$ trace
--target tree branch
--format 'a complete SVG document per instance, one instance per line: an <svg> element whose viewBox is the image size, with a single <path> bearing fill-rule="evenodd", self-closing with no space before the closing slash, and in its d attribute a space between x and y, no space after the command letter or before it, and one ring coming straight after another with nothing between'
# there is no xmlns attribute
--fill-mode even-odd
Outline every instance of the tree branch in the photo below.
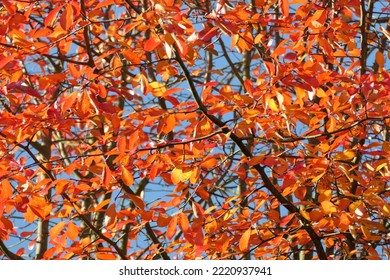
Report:
<svg viewBox="0 0 390 280"><path fill-rule="evenodd" d="M311 238L317 250L318 257L321 259L326 260L327 258L326 254L322 245L320 237L316 234L314 230L311 226L309 221L301 215L299 209L293 205L290 201L283 196L273 184L266 173L264 167L259 164L253 166L258 172L266 187L277 200L287 209L292 213L296 215L302 223L304 228ZM226 134L230 133L230 138L235 142L242 152L246 158L252 158L253 156L250 151L243 142L241 138L234 134L225 124L225 123L213 115L209 114L207 109L205 105L203 104L194 84L191 78L190 72L179 55L179 51L175 43L174 47L176 55L176 59L185 75L188 84L193 97L199 108L206 117L216 125L221 128L224 133Z"/></svg>

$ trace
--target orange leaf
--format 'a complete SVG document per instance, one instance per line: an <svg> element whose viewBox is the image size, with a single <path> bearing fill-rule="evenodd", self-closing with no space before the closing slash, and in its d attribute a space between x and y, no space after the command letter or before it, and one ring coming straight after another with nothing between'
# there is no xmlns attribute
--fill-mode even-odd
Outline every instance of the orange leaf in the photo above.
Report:
<svg viewBox="0 0 390 280"><path fill-rule="evenodd" d="M204 229L207 234L214 234L218 227L218 224L214 217L208 216L205 223Z"/></svg>
<svg viewBox="0 0 390 280"><path fill-rule="evenodd" d="M178 184L180 182L184 182L190 178L192 174L193 170L188 168L183 170L183 169L175 167L172 172L171 175L171 179L174 184Z"/></svg>
<svg viewBox="0 0 390 280"><path fill-rule="evenodd" d="M169 223L171 219L168 215L162 214L158 216L157 221L157 225L160 227L166 227Z"/></svg>
<svg viewBox="0 0 390 280"><path fill-rule="evenodd" d="M176 229L178 221L178 217L176 216L172 218L168 225L166 233L167 238L170 240L172 239L176 232Z"/></svg>
<svg viewBox="0 0 390 280"><path fill-rule="evenodd" d="M141 59L140 58L137 54L132 51L128 50L122 52L123 55L126 59L127 60L133 64L139 64L141 63Z"/></svg>
<svg viewBox="0 0 390 280"><path fill-rule="evenodd" d="M107 198L109 199L106 199L98 204L94 209L95 212L99 211L104 207L111 202L111 198Z"/></svg>
<svg viewBox="0 0 390 280"><path fill-rule="evenodd" d="M11 185L7 179L4 179L1 183L0 194L0 198L7 199L11 197L13 192L12 190L12 186Z"/></svg>
<svg viewBox="0 0 390 280"><path fill-rule="evenodd" d="M45 211L44 211L45 209L31 205L30 203L28 206L28 209L37 216L42 219L46 218L45 217Z"/></svg>
<svg viewBox="0 0 390 280"><path fill-rule="evenodd" d="M148 52L150 52L154 50L162 44L160 40L157 38L153 37L145 41L144 46L144 50Z"/></svg>
<svg viewBox="0 0 390 280"><path fill-rule="evenodd" d="M324 213L327 214L331 214L337 212L337 208L336 207L332 202L328 201L323 201L321 202L321 206L322 208Z"/></svg>
<svg viewBox="0 0 390 280"><path fill-rule="evenodd" d="M178 223L180 228L183 232L187 232L189 228L189 221L187 217L184 213L180 213L179 216Z"/></svg>
<svg viewBox="0 0 390 280"><path fill-rule="evenodd" d="M138 196L137 195L127 194L127 196L129 196L132 201L139 209L143 210L145 206L145 204L143 200Z"/></svg>
<svg viewBox="0 0 390 280"><path fill-rule="evenodd" d="M57 16L59 12L63 6L59 6L50 11L44 19L44 23L46 27L48 26L52 27L56 21L57 20Z"/></svg>
<svg viewBox="0 0 390 280"><path fill-rule="evenodd" d="M124 183L126 186L130 186L133 185L134 180L133 176L130 172L129 170L122 166L122 179Z"/></svg>
<svg viewBox="0 0 390 280"><path fill-rule="evenodd" d="M271 62L267 61L263 61L265 65L265 67L267 71L270 76L274 76L275 74L275 64Z"/></svg>
<svg viewBox="0 0 390 280"><path fill-rule="evenodd" d="M68 228L67 233L66 232L68 238L72 240L75 240L78 236L79 232L79 228L72 222L69 222L67 228Z"/></svg>
<svg viewBox="0 0 390 280"><path fill-rule="evenodd" d="M245 252L247 252L249 249L249 242L251 234L251 228L248 228L241 237L239 241L239 247L240 251Z"/></svg>
<svg viewBox="0 0 390 280"><path fill-rule="evenodd" d="M376 62L381 69L384 66L385 58L383 54L383 53L378 50L376 53Z"/></svg>
<svg viewBox="0 0 390 280"><path fill-rule="evenodd" d="M196 166L192 169L192 170L190 178L190 183L192 184L196 184L199 178L200 174L200 168Z"/></svg>
<svg viewBox="0 0 390 280"><path fill-rule="evenodd" d="M91 103L90 104L90 99L88 93L86 92L84 92L80 101L79 102L79 109L82 116L86 116L89 112Z"/></svg>
<svg viewBox="0 0 390 280"><path fill-rule="evenodd" d="M61 16L60 20L60 24L63 30L68 31L73 23L73 10L71 5L67 5L64 11Z"/></svg>
<svg viewBox="0 0 390 280"><path fill-rule="evenodd" d="M290 16L289 15L289 4L288 0L280 0L280 7L281 5L282 14L286 17Z"/></svg>
<svg viewBox="0 0 390 280"><path fill-rule="evenodd" d="M170 114L165 118L164 119L164 124L162 128L162 132L166 134L167 134L173 130L176 124L176 120L175 115L171 114Z"/></svg>
<svg viewBox="0 0 390 280"><path fill-rule="evenodd" d="M175 1L173 0L164 0L165 4L168 6L173 6Z"/></svg>
<svg viewBox="0 0 390 280"><path fill-rule="evenodd" d="M188 52L188 48L186 42L185 42L182 40L178 38L176 38L175 41L181 57L184 57Z"/></svg>
<svg viewBox="0 0 390 280"><path fill-rule="evenodd" d="M201 166L201 167L209 169L210 168L212 168L216 166L217 164L217 160L213 157L207 156L209 157L207 157L202 161Z"/></svg>
<svg viewBox="0 0 390 280"><path fill-rule="evenodd" d="M280 226L284 227L285 226L288 224L295 215L295 213L291 213L293 214L290 214L284 217L280 220Z"/></svg>
<svg viewBox="0 0 390 280"><path fill-rule="evenodd" d="M73 106L78 96L78 93L76 92L72 92L72 93L64 97L61 104L61 108L64 113L66 111Z"/></svg>
<svg viewBox="0 0 390 280"><path fill-rule="evenodd" d="M52 239L57 237L61 232L65 225L65 222L63 221L61 222L60 222L56 225L51 228L49 232L49 234Z"/></svg>
<svg viewBox="0 0 390 280"><path fill-rule="evenodd" d="M100 260L116 260L116 255L112 253L100 252L98 253L96 253L96 258Z"/></svg>
<svg viewBox="0 0 390 280"><path fill-rule="evenodd" d="M366 226L362 225L361 224L361 229L365 237L365 238L370 239L371 239L372 236L369 230Z"/></svg>
<svg viewBox="0 0 390 280"><path fill-rule="evenodd" d="M102 178L102 185L106 187L109 187L112 179L112 173L109 167L107 166L105 166L103 171Z"/></svg>

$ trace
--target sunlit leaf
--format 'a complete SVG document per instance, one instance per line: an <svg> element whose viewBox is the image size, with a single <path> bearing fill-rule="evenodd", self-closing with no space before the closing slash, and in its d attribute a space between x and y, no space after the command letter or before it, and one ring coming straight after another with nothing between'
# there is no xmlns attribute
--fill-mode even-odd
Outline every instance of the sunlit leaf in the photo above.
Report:
<svg viewBox="0 0 390 280"><path fill-rule="evenodd" d="M124 183L128 186L134 185L133 184L134 180L133 176L129 170L127 168L123 167L122 168L122 179Z"/></svg>
<svg viewBox="0 0 390 280"><path fill-rule="evenodd" d="M251 228L248 228L242 235L239 241L239 248L241 252L247 252L249 249L249 245L251 234Z"/></svg>
<svg viewBox="0 0 390 280"><path fill-rule="evenodd" d="M352 150L348 149L344 151L336 154L337 155L333 158L336 160L347 161L353 159L355 156L355 152Z"/></svg>
<svg viewBox="0 0 390 280"><path fill-rule="evenodd" d="M166 233L166 238L167 236L168 240L171 240L176 233L178 220L178 216L174 216L170 221L168 225Z"/></svg>

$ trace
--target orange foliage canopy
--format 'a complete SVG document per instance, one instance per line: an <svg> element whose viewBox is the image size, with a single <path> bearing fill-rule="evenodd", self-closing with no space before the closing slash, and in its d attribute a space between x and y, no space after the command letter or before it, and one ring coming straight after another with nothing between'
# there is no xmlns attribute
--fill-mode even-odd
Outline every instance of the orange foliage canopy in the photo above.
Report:
<svg viewBox="0 0 390 280"><path fill-rule="evenodd" d="M390 148L389 3L385 1L359 1L355 0L323 1L289 0L217 1L148 0L14 1L2 1L0 12L0 257L11 259L241 259L389 259L390 178L389 163Z"/></svg>

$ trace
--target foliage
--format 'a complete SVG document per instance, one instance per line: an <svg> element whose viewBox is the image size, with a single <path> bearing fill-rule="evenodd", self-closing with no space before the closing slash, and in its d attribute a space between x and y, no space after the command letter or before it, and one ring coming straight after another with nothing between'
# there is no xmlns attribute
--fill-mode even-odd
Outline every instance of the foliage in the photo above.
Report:
<svg viewBox="0 0 390 280"><path fill-rule="evenodd" d="M0 12L0 254L7 259L368 259L389 258L390 197L389 177L390 133L390 82L389 67L390 7L387 1L339 0L331 1L283 0L219 1L143 0L19 1L3 0Z"/></svg>

